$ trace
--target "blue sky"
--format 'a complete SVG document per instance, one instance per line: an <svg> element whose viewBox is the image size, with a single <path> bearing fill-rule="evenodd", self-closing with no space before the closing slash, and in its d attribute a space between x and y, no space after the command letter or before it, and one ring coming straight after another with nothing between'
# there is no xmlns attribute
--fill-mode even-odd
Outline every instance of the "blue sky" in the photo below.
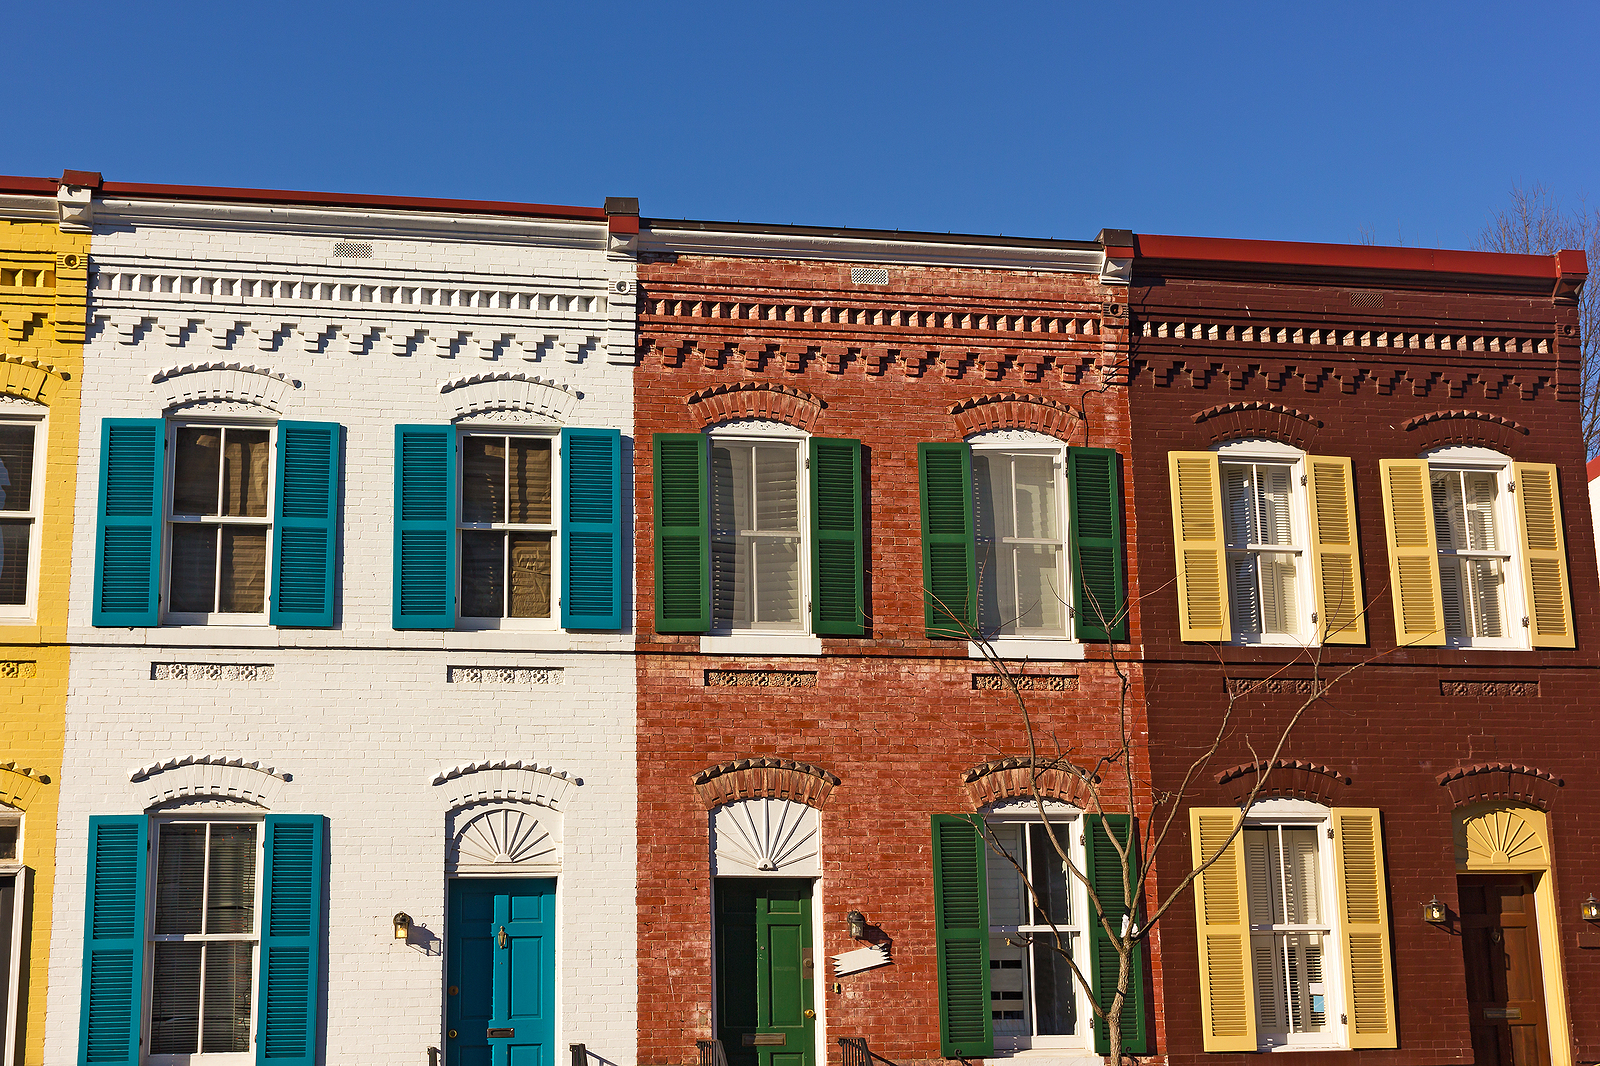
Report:
<svg viewBox="0 0 1600 1066"><path fill-rule="evenodd" d="M1600 202L1600 130L1596 129L1598 3L1500 3L896 3L412 3L88 3L15 5L7 11L7 102L0 112L0 173L53 175L65 168L102 170L109 180L327 190L598 205L605 195L639 195L645 215L1092 239L1102 226L1187 234L1329 241L1467 247L1514 184L1542 183L1563 200Z"/></svg>

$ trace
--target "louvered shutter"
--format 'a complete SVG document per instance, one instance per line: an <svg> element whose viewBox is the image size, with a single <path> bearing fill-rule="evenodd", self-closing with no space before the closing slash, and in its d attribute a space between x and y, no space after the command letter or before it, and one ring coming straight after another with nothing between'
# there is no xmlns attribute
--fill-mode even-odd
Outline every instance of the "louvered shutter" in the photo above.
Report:
<svg viewBox="0 0 1600 1066"><path fill-rule="evenodd" d="M89 818L89 838L84 949L80 1014L80 1062L137 1065L141 1060L142 1041L145 911L148 846L148 819L143 816L99 816Z"/></svg>
<svg viewBox="0 0 1600 1066"><path fill-rule="evenodd" d="M1524 577L1528 603L1532 647L1574 648L1575 641L1557 472L1557 467L1549 464L1513 463Z"/></svg>
<svg viewBox="0 0 1600 1066"><path fill-rule="evenodd" d="M269 815L265 820L261 931L256 1046L257 1062L289 1066L315 1066L322 937L322 889L326 819L316 815Z"/></svg>
<svg viewBox="0 0 1600 1066"><path fill-rule="evenodd" d="M277 504L274 517L273 584L270 623L282 626L325 627L333 626L341 427L335 423L289 422L279 422L276 473Z"/></svg>
<svg viewBox="0 0 1600 1066"><path fill-rule="evenodd" d="M98 627L158 626L165 471L165 422L160 419L102 419L101 438L100 495L97 536L95 594L91 622Z"/></svg>
<svg viewBox="0 0 1600 1066"><path fill-rule="evenodd" d="M1446 640L1429 468L1426 460L1380 460L1390 571L1390 582L1398 645L1443 645Z"/></svg>
<svg viewBox="0 0 1600 1066"><path fill-rule="evenodd" d="M708 442L703 434L657 434L653 436L655 593L655 629L661 633L705 633L710 627L710 576Z"/></svg>
<svg viewBox="0 0 1600 1066"><path fill-rule="evenodd" d="M563 629L621 629L623 568L621 474L621 433L613 429L567 429L562 430L564 512L562 531L562 565L561 616Z"/></svg>
<svg viewBox="0 0 1600 1066"><path fill-rule="evenodd" d="M932 815L932 847L941 1047L944 1056L968 1058L993 1055L993 1031L989 973L989 939L986 882L985 842L979 815Z"/></svg>
<svg viewBox="0 0 1600 1066"><path fill-rule="evenodd" d="M964 443L923 443L918 445L919 476L923 545L923 575L926 632L929 638L966 639L976 627L976 554L973 505L971 447Z"/></svg>
<svg viewBox="0 0 1600 1066"><path fill-rule="evenodd" d="M1190 808L1192 862L1195 869L1214 856L1220 856L1194 880L1204 1050L1209 1051L1257 1051L1257 1035L1251 963L1245 848L1242 832L1228 840L1241 817L1238 810L1231 808Z"/></svg>
<svg viewBox="0 0 1600 1066"><path fill-rule="evenodd" d="M1311 510L1311 561L1318 615L1316 628L1324 644L1363 644L1367 641L1353 485L1352 460L1346 457L1307 456Z"/></svg>
<svg viewBox="0 0 1600 1066"><path fill-rule="evenodd" d="M1120 470L1120 455L1111 449L1068 447L1067 454L1069 501L1069 564L1073 570L1075 633L1080 640L1128 640L1128 629Z"/></svg>
<svg viewBox="0 0 1600 1066"><path fill-rule="evenodd" d="M456 541L457 487L456 432L451 425L397 425L395 453L394 629L453 629L456 621Z"/></svg>
<svg viewBox="0 0 1600 1066"><path fill-rule="evenodd" d="M1172 504L1181 640L1219 642L1231 640L1223 519L1221 507L1218 458L1214 452L1169 452L1169 473Z"/></svg>
<svg viewBox="0 0 1600 1066"><path fill-rule="evenodd" d="M865 636L864 591L864 548L862 536L862 508L861 441L812 437L810 441L810 488L812 555L812 629L817 635Z"/></svg>
<svg viewBox="0 0 1600 1066"><path fill-rule="evenodd" d="M1086 815L1085 878L1099 900L1100 907L1112 927L1120 929L1129 912L1124 884L1126 872L1111 835L1127 849L1137 848L1130 815L1113 813L1101 815ZM1140 942L1134 945L1120 1022L1123 1053L1148 1054L1143 955L1145 946ZM1089 942L1095 1001L1104 1009L1111 1009L1120 975L1120 959L1114 945L1089 905ZM1094 1017L1096 1053L1109 1054L1110 1045L1107 1019ZM1139 918L1135 907L1134 920Z"/></svg>
<svg viewBox="0 0 1600 1066"><path fill-rule="evenodd" d="M1341 913L1346 982L1346 1009L1350 1046L1354 1048L1397 1048L1393 995L1389 925L1380 816L1378 809L1334 808L1332 813L1336 875Z"/></svg>

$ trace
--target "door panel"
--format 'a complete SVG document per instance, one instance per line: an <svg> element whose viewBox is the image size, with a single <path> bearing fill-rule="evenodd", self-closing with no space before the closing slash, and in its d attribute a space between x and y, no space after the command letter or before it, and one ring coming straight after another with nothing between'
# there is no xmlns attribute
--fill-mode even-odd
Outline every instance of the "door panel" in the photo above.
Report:
<svg viewBox="0 0 1600 1066"><path fill-rule="evenodd" d="M447 1027L446 1066L552 1066L554 1010L554 880L453 879L449 884L447 960Z"/></svg>
<svg viewBox="0 0 1600 1066"><path fill-rule="evenodd" d="M1532 876L1522 875L1478 875L1459 878L1462 939L1466 975L1471 1037L1477 1066L1549 1066L1549 1050Z"/></svg>
<svg viewBox="0 0 1600 1066"><path fill-rule="evenodd" d="M730 1066L814 1066L815 1036L811 930L811 885L810 881L719 879L716 883L716 917L718 1038L722 1041Z"/></svg>

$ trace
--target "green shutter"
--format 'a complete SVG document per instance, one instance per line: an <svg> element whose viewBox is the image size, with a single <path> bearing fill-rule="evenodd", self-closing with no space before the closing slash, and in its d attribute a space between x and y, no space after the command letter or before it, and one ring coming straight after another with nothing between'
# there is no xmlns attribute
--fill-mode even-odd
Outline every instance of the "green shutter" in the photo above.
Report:
<svg viewBox="0 0 1600 1066"><path fill-rule="evenodd" d="M270 623L278 626L329 627L333 625L341 428L337 423L284 422L278 424L276 480L277 504L274 520L274 573Z"/></svg>
<svg viewBox="0 0 1600 1066"><path fill-rule="evenodd" d="M1080 640L1127 641L1128 633L1119 454L1109 449L1068 447L1067 456L1070 521L1069 562L1074 578L1075 633Z"/></svg>
<svg viewBox="0 0 1600 1066"><path fill-rule="evenodd" d="M281 1066L315 1066L322 937L322 910L325 819L320 816L267 815L265 822L264 866L259 973L260 998L257 1021L256 1054L258 1064L272 1063Z"/></svg>
<svg viewBox="0 0 1600 1066"><path fill-rule="evenodd" d="M143 816L90 817L80 1024L79 1062L135 1065L141 1062L146 881L148 849L148 820Z"/></svg>
<svg viewBox="0 0 1600 1066"><path fill-rule="evenodd" d="M96 574L92 624L99 627L155 626L159 624L159 580L161 561L164 474L165 424L162 419L103 419L101 435L100 493L96 554Z"/></svg>
<svg viewBox="0 0 1600 1066"><path fill-rule="evenodd" d="M987 905L985 840L979 815L932 815L935 914L941 1049L943 1056L967 1058L993 1055L993 1032L990 987L990 959Z"/></svg>
<svg viewBox="0 0 1600 1066"><path fill-rule="evenodd" d="M621 433L613 429L563 429L562 434L564 520L562 530L562 563L561 616L563 629L614 630L622 627L622 558Z"/></svg>
<svg viewBox="0 0 1600 1066"><path fill-rule="evenodd" d="M1128 911L1124 886L1125 868L1107 831L1115 833L1118 841L1136 849L1137 839L1132 833L1132 820L1128 814L1085 815L1088 832L1085 877L1099 899L1102 910L1114 928L1119 928ZM1130 967L1128 990L1120 1020L1124 1053L1148 1054L1143 962L1144 946L1141 942L1135 945ZM1113 1000L1120 971L1119 956L1099 922L1091 902L1089 906L1090 950L1094 998L1102 1008L1109 1009ZM1109 1054L1109 1035L1106 1020L1096 1017L1094 1021L1097 1054Z"/></svg>
<svg viewBox="0 0 1600 1066"><path fill-rule="evenodd" d="M394 629L450 629L456 624L456 527L457 499L456 432L451 425L397 425L395 453L395 504L393 622Z"/></svg>
<svg viewBox="0 0 1600 1066"><path fill-rule="evenodd" d="M976 626L976 568L971 451L966 443L923 443L918 445L919 478L923 544L923 574L926 631L929 638L965 639Z"/></svg>
<svg viewBox="0 0 1600 1066"><path fill-rule="evenodd" d="M658 633L703 633L710 629L710 589L708 439L702 434L656 434L653 438L655 592L655 627Z"/></svg>
<svg viewBox="0 0 1600 1066"><path fill-rule="evenodd" d="M812 559L812 627L815 634L838 636L865 636L865 623L861 445L859 440L812 437L809 446Z"/></svg>

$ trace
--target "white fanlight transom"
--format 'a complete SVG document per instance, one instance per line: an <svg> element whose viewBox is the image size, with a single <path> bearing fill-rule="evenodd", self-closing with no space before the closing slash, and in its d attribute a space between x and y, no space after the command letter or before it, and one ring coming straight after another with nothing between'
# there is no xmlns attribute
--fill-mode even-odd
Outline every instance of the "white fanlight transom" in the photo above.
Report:
<svg viewBox="0 0 1600 1066"><path fill-rule="evenodd" d="M542 871L558 870L561 864L561 850L559 814L548 809L526 805L497 807L480 813L458 812L454 821L459 828L453 838L449 859L456 870L493 870L497 872L529 872L530 868L538 868Z"/></svg>
<svg viewBox="0 0 1600 1066"><path fill-rule="evenodd" d="M714 876L754 876L815 877L821 875L818 811L796 801L772 798L752 798L729 803L717 808L712 816L712 872Z"/></svg>

